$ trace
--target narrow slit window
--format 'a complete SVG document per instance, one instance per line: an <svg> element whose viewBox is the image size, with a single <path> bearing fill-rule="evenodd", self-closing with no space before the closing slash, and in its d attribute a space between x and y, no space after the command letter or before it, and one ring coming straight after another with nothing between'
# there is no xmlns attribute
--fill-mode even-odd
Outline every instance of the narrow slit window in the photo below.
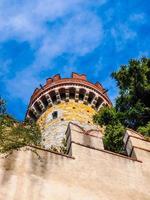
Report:
<svg viewBox="0 0 150 200"><path fill-rule="evenodd" d="M58 112L56 111L55 110L52 114L52 118L55 119L58 117Z"/></svg>

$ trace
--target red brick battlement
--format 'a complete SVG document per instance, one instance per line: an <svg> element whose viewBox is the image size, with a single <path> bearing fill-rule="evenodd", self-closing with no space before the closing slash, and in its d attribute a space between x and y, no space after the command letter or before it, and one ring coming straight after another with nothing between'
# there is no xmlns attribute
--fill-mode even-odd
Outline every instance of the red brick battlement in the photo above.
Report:
<svg viewBox="0 0 150 200"><path fill-rule="evenodd" d="M106 100L110 105L111 103L111 102L107 94L106 92L105 94L105 90L99 82L98 82L94 84L88 81L87 80L86 75L82 74L82 75L76 73L72 73L72 77L70 78L61 78L61 76L59 74L55 75L51 78L48 78L45 85L41 88L36 88L31 97L30 101L30 105L43 93L49 89L53 89L55 86L60 85L77 84L84 85L93 89L100 93Z"/></svg>
<svg viewBox="0 0 150 200"><path fill-rule="evenodd" d="M47 105L51 106L56 103L60 103L62 99L63 100L68 101L73 98L76 102L81 101L86 104L90 105L97 110L99 110L102 105L106 105L111 106L112 104L108 96L107 95L106 91L100 83L98 82L94 84L87 80L87 78L85 74L78 74L73 72L71 78L61 78L60 74L57 74L47 79L45 85L41 86L41 88L36 88L31 97L27 113L27 117L30 109L30 113L33 117L33 112L35 116L36 114L36 118L46 109Z"/></svg>

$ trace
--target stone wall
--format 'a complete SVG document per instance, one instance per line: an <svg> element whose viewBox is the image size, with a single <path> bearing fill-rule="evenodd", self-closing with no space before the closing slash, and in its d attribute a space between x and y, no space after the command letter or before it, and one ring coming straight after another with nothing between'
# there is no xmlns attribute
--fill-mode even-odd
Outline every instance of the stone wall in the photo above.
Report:
<svg viewBox="0 0 150 200"><path fill-rule="evenodd" d="M50 149L52 145L59 149L63 144L62 143L62 142L65 137L65 133L67 129L69 121L77 124L81 126L86 130L90 130L93 129L101 131L103 129L93 123L93 116L96 112L95 110L87 105L86 105L81 102L76 102L72 100L68 101L70 102L63 102L59 104L54 105L54 106L47 109L39 118L37 122L39 125L42 131L43 139L42 144L44 148L49 149ZM55 119L54 120L52 116L54 112L57 112L57 118Z"/></svg>

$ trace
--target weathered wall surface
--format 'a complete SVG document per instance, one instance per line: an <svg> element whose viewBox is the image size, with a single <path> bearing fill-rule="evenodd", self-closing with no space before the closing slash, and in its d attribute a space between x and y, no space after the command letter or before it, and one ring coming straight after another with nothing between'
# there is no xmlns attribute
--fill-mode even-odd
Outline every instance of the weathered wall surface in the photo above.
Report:
<svg viewBox="0 0 150 200"><path fill-rule="evenodd" d="M150 200L150 172L149 168L150 160L150 152L140 149L134 149L138 156L137 160L135 160L118 155L104 150L98 149L98 143L101 144L101 137L98 137L96 142L95 136L88 137L84 134L81 134L79 129L73 126L71 129L72 151L72 158L67 157L50 152L41 150L37 150L43 162L39 162L37 155L31 151L19 151L12 154L6 159L0 159L0 200L76 200ZM96 145L96 149L91 149Z"/></svg>
<svg viewBox="0 0 150 200"><path fill-rule="evenodd" d="M70 102L63 102L59 104L56 104L46 110L40 117L37 122L39 125L45 128L46 128L51 125L57 122L56 121L56 120L60 122L62 118L65 121L79 121L79 122L84 124L85 123L92 125L94 125L92 118L93 116L96 112L94 109L87 105L83 104L83 102L76 102L73 100L68 101ZM53 111L58 111L58 117L55 121L53 120L51 115Z"/></svg>
<svg viewBox="0 0 150 200"><path fill-rule="evenodd" d="M48 108L40 117L37 122L40 126L42 131L43 136L43 140L42 145L43 143L44 148L49 149L52 145L57 147L61 147L63 139L69 122L71 121L82 126L85 130L94 129L100 130L100 127L95 125L93 122L93 116L96 112L94 109L87 105L83 104L83 102L76 102L73 100L68 101L70 102L63 102L59 104L53 105L53 107ZM58 115L56 119L52 119L52 113L56 111Z"/></svg>

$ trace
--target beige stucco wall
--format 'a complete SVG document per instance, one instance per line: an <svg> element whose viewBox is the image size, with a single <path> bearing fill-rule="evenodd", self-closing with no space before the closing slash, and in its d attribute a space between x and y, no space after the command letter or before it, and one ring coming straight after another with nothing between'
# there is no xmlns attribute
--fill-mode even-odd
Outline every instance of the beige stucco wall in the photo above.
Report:
<svg viewBox="0 0 150 200"><path fill-rule="evenodd" d="M70 158L50 152L41 150L37 150L37 151L43 161L39 161L38 156L31 151L21 151L15 152L6 159L0 159L0 200L75 200L150 200L150 168L149 170L150 162L150 152L139 149L134 149L137 150L138 159L143 162L136 161L104 150L98 149L98 143L101 144L101 137L98 137L98 142L95 141L95 137L91 136L91 138L86 139L87 136L82 133L75 127L71 127L72 151L72 156L75 158ZM86 141L87 146L97 146L97 150L84 146Z"/></svg>

